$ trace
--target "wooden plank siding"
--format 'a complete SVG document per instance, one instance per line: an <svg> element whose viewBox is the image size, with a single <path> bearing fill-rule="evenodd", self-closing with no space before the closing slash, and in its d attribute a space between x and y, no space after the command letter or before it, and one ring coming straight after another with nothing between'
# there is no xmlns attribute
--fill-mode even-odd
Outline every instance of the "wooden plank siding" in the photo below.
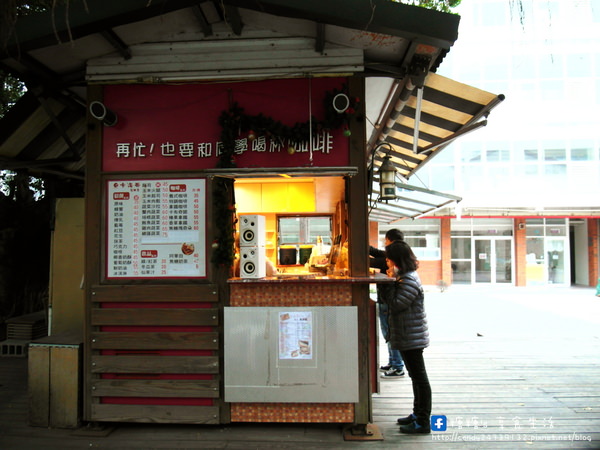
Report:
<svg viewBox="0 0 600 450"><path fill-rule="evenodd" d="M167 398L172 397L175 393L178 398L191 397L218 398L219 392L219 380L137 380L105 379L103 380L95 380L92 385L92 395L98 397L106 396L137 397L142 396Z"/></svg>
<svg viewBox="0 0 600 450"><path fill-rule="evenodd" d="M171 325L188 326L202 325L213 326L218 326L218 315L219 311L215 308L202 309L184 308L173 309L171 308L155 308L142 310L137 308L115 309L110 309L94 308L91 313L91 326L112 325L131 325L133 321L143 314L142 323L151 323L157 326L167 326Z"/></svg>
<svg viewBox="0 0 600 450"><path fill-rule="evenodd" d="M134 374L217 374L219 370L218 357L214 356L209 357L197 356L166 356L158 355L143 354L139 355L111 355L107 356L97 355L92 355L92 367L91 372L97 374L105 373Z"/></svg>
<svg viewBox="0 0 600 450"><path fill-rule="evenodd" d="M218 341L218 333L176 332L93 332L91 347L94 349L116 349L127 350L150 349L157 350L176 349L180 350L191 349L205 349L216 350L219 348Z"/></svg>
<svg viewBox="0 0 600 450"><path fill-rule="evenodd" d="M204 284L182 285L178 284L168 285L139 285L132 284L128 285L98 285L92 286L93 303L112 302L125 302L129 303L142 302L189 302L193 303L200 302L218 302L218 294L217 287L213 284Z"/></svg>
<svg viewBox="0 0 600 450"><path fill-rule="evenodd" d="M213 284L191 285L94 285L91 289L89 344L89 391L91 418L95 421L125 422L219 424L222 394L220 370L221 326L217 287Z"/></svg>
<svg viewBox="0 0 600 450"><path fill-rule="evenodd" d="M179 424L198 424L215 425L219 423L219 408L215 406L206 407L190 406L125 405L99 404L94 404L92 407L92 414L100 421L119 422L123 421L127 422L146 423L164 423L175 422Z"/></svg>

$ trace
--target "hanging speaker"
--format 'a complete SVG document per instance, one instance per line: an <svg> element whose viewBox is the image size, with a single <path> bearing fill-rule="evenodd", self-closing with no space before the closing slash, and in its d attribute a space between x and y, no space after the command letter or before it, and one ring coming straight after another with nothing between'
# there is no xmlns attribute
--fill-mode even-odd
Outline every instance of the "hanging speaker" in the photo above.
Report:
<svg viewBox="0 0 600 450"><path fill-rule="evenodd" d="M239 220L240 224L240 246L265 246L266 239L265 234L265 216L259 215L241 215Z"/></svg>
<svg viewBox="0 0 600 450"><path fill-rule="evenodd" d="M110 127L116 125L118 119L116 113L109 109L101 102L97 101L90 102L89 109L90 113L93 117L102 122L106 126Z"/></svg>
<svg viewBox="0 0 600 450"><path fill-rule="evenodd" d="M240 278L262 278L266 276L266 257L265 248L253 246L254 247L240 247Z"/></svg>

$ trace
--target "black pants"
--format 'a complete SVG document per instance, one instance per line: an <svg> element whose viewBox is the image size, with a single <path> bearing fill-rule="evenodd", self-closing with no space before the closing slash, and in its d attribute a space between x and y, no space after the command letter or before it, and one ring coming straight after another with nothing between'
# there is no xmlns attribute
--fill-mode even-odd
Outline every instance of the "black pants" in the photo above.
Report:
<svg viewBox="0 0 600 450"><path fill-rule="evenodd" d="M432 404L432 393L425 366L423 355L423 349L415 349L413 350L401 350L401 355L404 361L405 366L412 381L414 400L413 413L417 418L417 423L422 426L429 427Z"/></svg>

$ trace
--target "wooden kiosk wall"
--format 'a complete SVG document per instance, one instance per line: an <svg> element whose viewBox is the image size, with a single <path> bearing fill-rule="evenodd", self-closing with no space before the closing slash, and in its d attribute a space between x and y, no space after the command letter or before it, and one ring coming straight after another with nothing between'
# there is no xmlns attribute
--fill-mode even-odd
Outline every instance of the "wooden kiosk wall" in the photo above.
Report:
<svg viewBox="0 0 600 450"><path fill-rule="evenodd" d="M227 278L228 274L220 274L207 267L207 279L200 281L106 281L103 275L104 257L103 225L105 221L102 188L109 175L101 173L102 143L102 126L96 120L88 120L86 220L86 317L84 345L84 401L83 416L86 421L195 423L215 424L228 422L228 409L222 400L222 383L220 374L222 365L222 299L228 295L219 292L219 285L226 287L226 283L219 283L219 277ZM89 86L89 101L102 100L102 86ZM206 231L209 240L213 232L212 222L208 219ZM211 202L206 201L207 218L211 217ZM211 197L211 183L207 180L207 198ZM201 177L198 173L179 174L175 175ZM118 174L122 180L135 174ZM144 178L152 178L153 174L144 174Z"/></svg>
<svg viewBox="0 0 600 450"><path fill-rule="evenodd" d="M158 281L107 281L104 276L104 228L106 207L103 203L103 186L111 175L102 173L102 124L88 117L86 193L85 333L84 338L84 396L83 419L89 422L135 422L209 424L230 423L230 405L224 402L223 369L223 307L229 305L228 268L207 267L207 276L205 280ZM348 238L350 249L350 273L354 276L368 276L367 181L365 143L364 102L360 102L358 114L350 122L350 165L358 168L358 174L347 180L346 191L348 207ZM350 406L354 417L344 416L342 421L364 424L372 421L369 342L369 284L362 283L348 286L352 304L358 308L359 356L359 403ZM217 224L213 223L211 212L211 180L207 177L207 242L211 241ZM364 98L364 79L349 78L350 95ZM89 86L88 101L102 100L102 86ZM178 173L169 173L168 177L202 177L201 173ZM140 174L120 173L119 178L133 177ZM144 178L150 178L164 174L144 174ZM208 262L211 248L206 248Z"/></svg>

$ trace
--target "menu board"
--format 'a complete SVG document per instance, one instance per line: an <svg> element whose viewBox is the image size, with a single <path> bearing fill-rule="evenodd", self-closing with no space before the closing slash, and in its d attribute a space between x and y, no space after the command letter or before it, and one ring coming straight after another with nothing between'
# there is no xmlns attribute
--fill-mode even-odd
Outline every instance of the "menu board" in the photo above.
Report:
<svg viewBox="0 0 600 450"><path fill-rule="evenodd" d="M313 345L312 340L313 329L312 320L312 312L308 311L289 311L289 312L279 312L279 359L312 359L312 349Z"/></svg>
<svg viewBox="0 0 600 450"><path fill-rule="evenodd" d="M141 278L206 277L206 241L205 237L206 211L206 179L149 179L147 180L111 180L107 182L107 278Z"/></svg>

